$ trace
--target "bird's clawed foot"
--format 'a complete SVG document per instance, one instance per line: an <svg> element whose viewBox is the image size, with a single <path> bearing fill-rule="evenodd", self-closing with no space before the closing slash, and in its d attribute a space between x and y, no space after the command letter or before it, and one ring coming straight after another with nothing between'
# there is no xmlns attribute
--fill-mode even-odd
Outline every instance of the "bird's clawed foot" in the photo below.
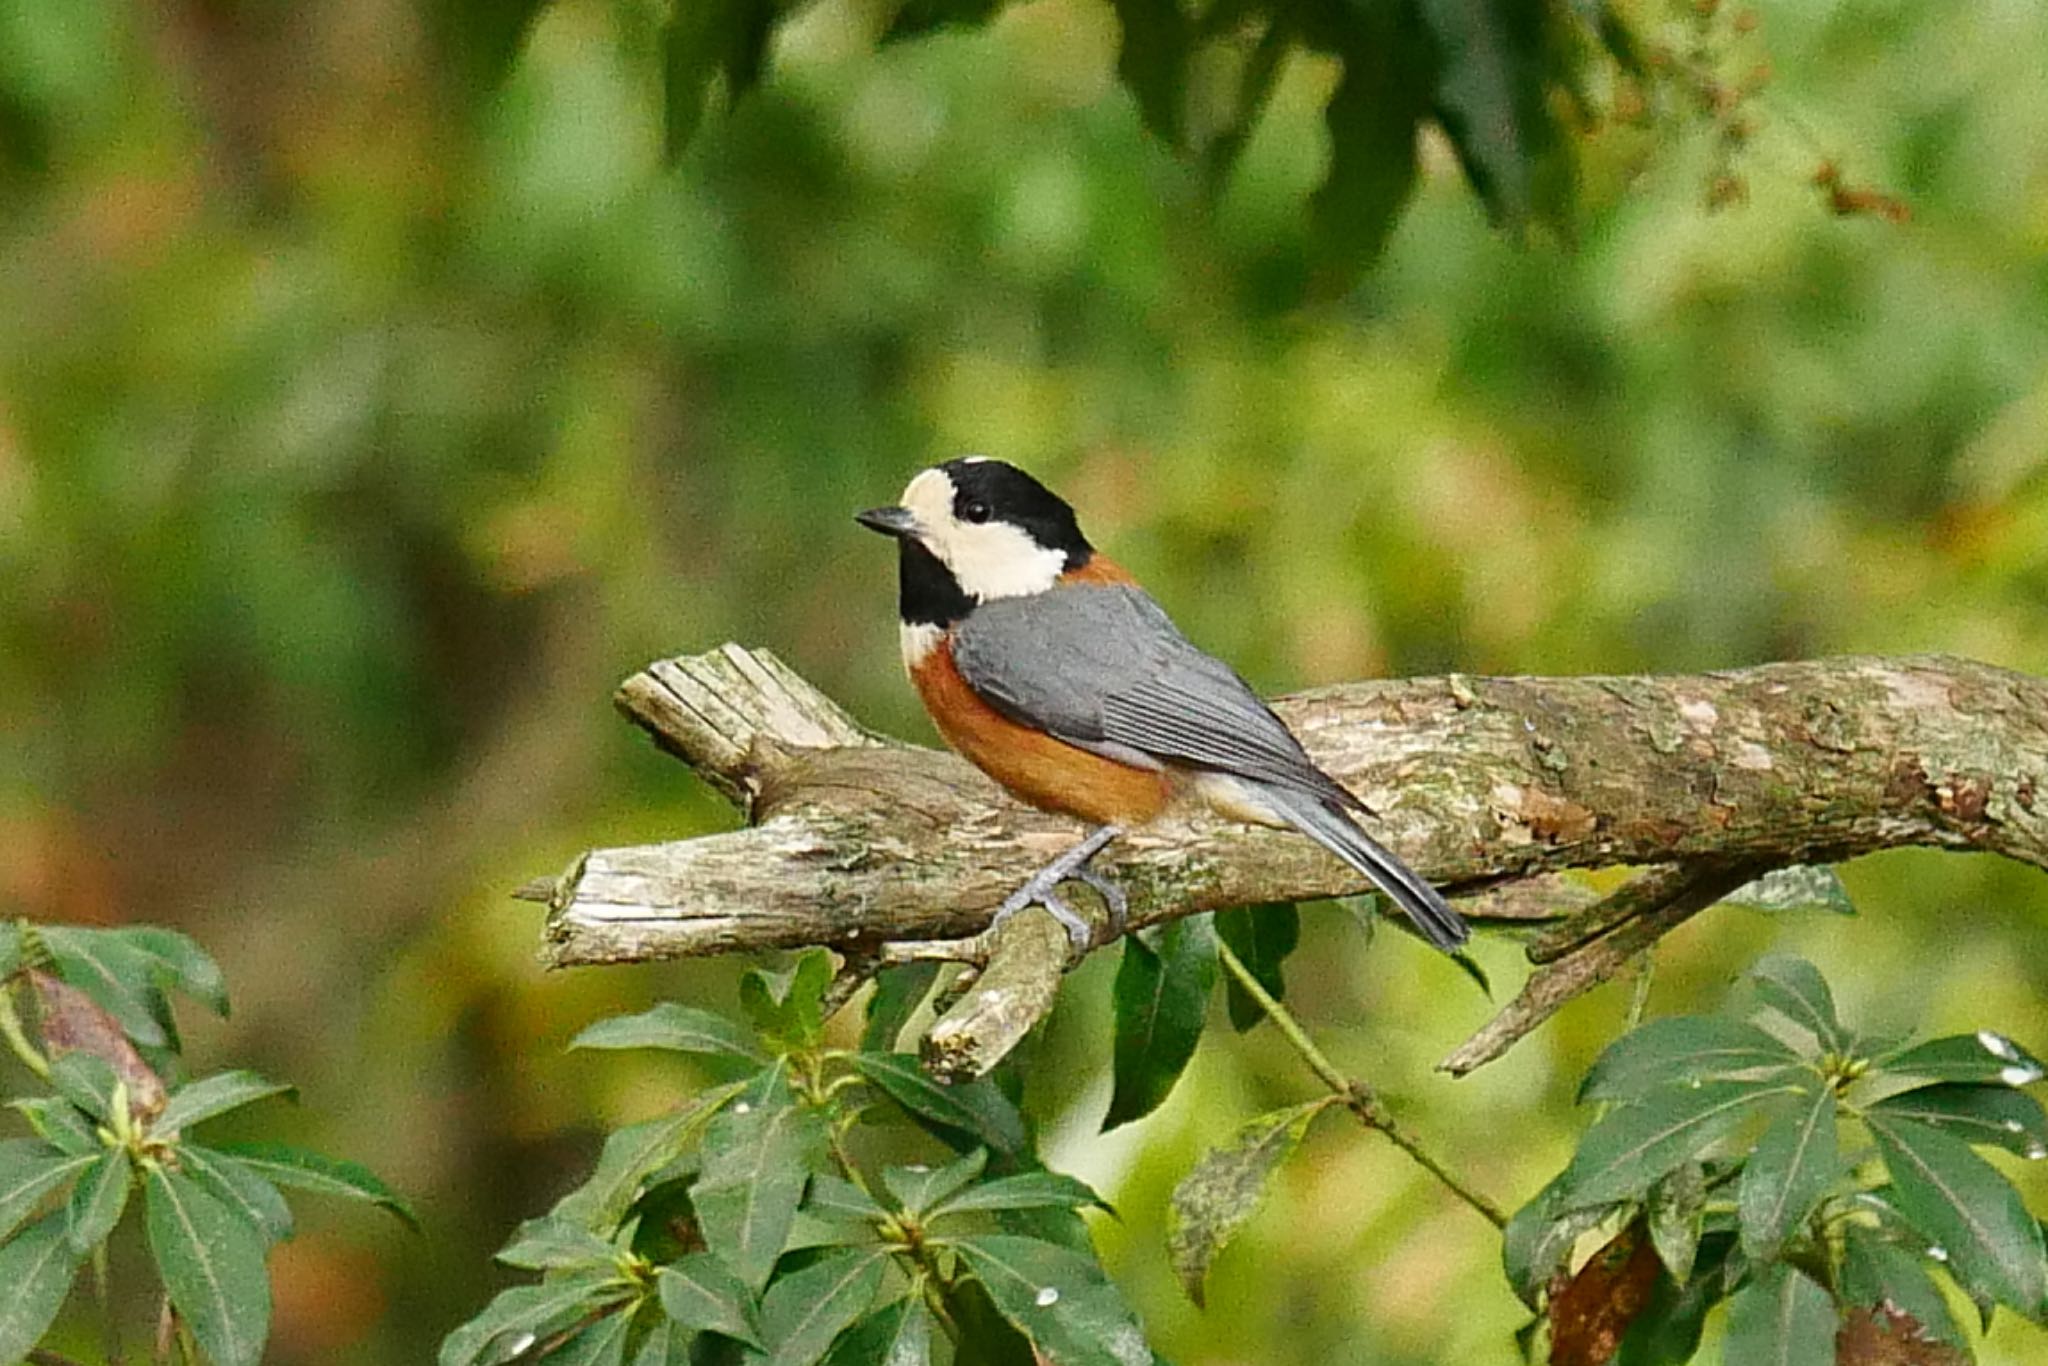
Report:
<svg viewBox="0 0 2048 1366"><path fill-rule="evenodd" d="M1085 953L1095 940L1094 926L1059 897L1057 887L1071 877L1094 889L1103 899L1109 916L1109 939L1122 934L1128 912L1128 899L1120 887L1088 865L1090 859L1124 830L1120 825L1110 824L1100 827L1038 871L1001 904L990 921L990 929L1031 905L1043 906L1066 930L1076 953Z"/></svg>

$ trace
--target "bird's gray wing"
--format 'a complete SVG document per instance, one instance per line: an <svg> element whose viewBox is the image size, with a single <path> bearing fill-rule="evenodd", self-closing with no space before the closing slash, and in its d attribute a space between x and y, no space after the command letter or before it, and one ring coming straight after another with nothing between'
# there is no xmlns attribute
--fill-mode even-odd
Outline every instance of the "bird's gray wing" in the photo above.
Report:
<svg viewBox="0 0 2048 1366"><path fill-rule="evenodd" d="M1001 712L1081 747L1129 762L1132 754L1273 783L1349 803L1349 795L1312 764L1294 736L1232 668L1190 643L1143 590L1123 585L1075 585L982 604L954 629L953 658L967 684Z"/></svg>

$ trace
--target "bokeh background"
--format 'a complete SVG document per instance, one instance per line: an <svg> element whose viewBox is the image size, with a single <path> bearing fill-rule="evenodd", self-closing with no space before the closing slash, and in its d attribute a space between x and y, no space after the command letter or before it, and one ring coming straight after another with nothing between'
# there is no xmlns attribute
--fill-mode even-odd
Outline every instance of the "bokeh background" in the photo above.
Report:
<svg viewBox="0 0 2048 1366"><path fill-rule="evenodd" d="M1270 691L1380 672L1695 670L1827 652L1945 650L2048 673L2048 10L2030 1L1766 0L1756 41L1772 65L1737 207L1708 212L1712 134L1684 120L1590 137L1576 246L1498 237L1441 148L1383 264L1344 301L1295 309L1329 70L1295 61L1221 200L1150 136L1114 76L1117 27L1105 0L1032 0L988 27L871 51L877 2L820 0L782 36L765 83L664 167L650 11L602 0L552 3L494 94L445 69L424 14L405 0L0 0L0 913L87 923L161 921L197 934L226 964L238 1008L228 1022L190 1020L195 1065L243 1064L301 1083L304 1101L235 1122L364 1160L418 1201L427 1232L313 1201L276 1257L276 1363L414 1364L504 1280L488 1253L578 1176L605 1128L657 1110L697 1080L683 1061L561 1053L590 1019L668 995L728 1007L738 964L541 973L535 912L506 893L590 846L683 836L729 825L734 815L612 715L609 688L646 659L736 640L772 647L876 728L932 739L896 669L891 554L848 520L930 460L973 449L1018 460L1054 482L1196 636ZM1496 1270L1497 1238L1379 1141L1329 1120L1214 1275L1206 1314L1173 1287L1159 1237L1165 1194L1198 1153L1252 1113L1313 1091L1271 1032L1212 1037L1164 1111L1103 1139L1109 963L1075 975L1030 1083L1053 1163L1099 1181L1124 1214L1099 1239L1160 1348L1181 1364L1507 1362L1520 1311ZM2048 1048L2048 880L1980 858L1895 853L1845 868L1860 918L1705 916L1664 949L1651 1009L1703 1008L1766 945L1809 952L1833 978L1853 1023L1999 1027ZM1452 965L1331 908L1311 908L1292 992L1314 1029L1500 1201L1519 1204L1569 1155L1574 1081L1624 1012L1622 987L1587 998L1502 1063L1455 1085L1429 1069L1489 1008ZM1809 181L1822 158L1909 201L1911 223L1831 216ZM1986 1361L2040 1361L2048 1337L2005 1316ZM1518 981L1512 945L1481 946L1500 992Z"/></svg>

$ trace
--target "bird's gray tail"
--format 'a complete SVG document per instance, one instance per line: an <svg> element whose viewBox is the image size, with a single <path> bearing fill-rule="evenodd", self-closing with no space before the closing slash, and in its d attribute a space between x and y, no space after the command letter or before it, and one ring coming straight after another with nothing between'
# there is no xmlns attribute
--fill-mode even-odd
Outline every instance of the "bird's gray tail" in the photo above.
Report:
<svg viewBox="0 0 2048 1366"><path fill-rule="evenodd" d="M1457 950L1469 937L1469 926L1432 886L1362 830L1333 801L1313 793L1261 782L1257 787L1258 796L1288 822L1330 850L1363 875L1398 905L1428 940L1446 953Z"/></svg>

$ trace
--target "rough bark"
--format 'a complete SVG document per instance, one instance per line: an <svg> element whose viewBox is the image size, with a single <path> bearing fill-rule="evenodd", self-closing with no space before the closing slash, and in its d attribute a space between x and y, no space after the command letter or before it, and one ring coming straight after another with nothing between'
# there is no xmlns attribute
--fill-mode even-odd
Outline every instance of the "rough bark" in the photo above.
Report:
<svg viewBox="0 0 2048 1366"><path fill-rule="evenodd" d="M1985 850L2048 868L2048 682L1968 660L1928 656L1804 661L1685 677L1445 678L1363 682L1302 693L1274 704L1318 761L1366 801L1375 833L1482 924L1598 916L1599 934L1538 971L1582 991L1655 938L1642 921L1669 928L1707 904L1684 890L1724 885L1732 872L1829 861L1903 844ZM589 853L560 878L521 891L549 903L545 957L556 967L821 944L887 961L923 955L986 961L990 944L974 937L1004 894L1081 832L1072 822L1020 807L956 757L875 737L772 656L730 645L706 655L660 662L624 682L616 698L622 712L747 810L749 827L729 834ZM1360 880L1306 838L1183 813L1116 841L1096 863L1130 892L1133 928L1213 908L1356 893ZM1593 906L1556 872L1613 865L1650 866L1680 891Z"/></svg>

